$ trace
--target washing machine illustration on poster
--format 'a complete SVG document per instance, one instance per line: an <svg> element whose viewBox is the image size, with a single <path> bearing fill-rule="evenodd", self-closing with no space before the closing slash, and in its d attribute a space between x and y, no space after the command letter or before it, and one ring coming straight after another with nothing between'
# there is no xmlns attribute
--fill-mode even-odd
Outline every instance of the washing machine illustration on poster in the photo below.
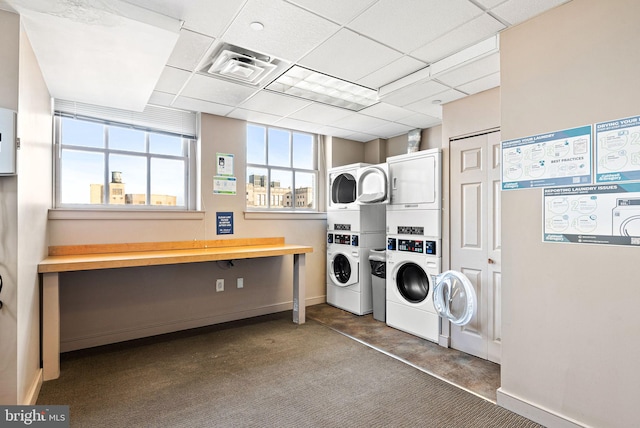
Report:
<svg viewBox="0 0 640 428"><path fill-rule="evenodd" d="M612 226L612 235L617 236L621 236L640 237L640 198L620 198L616 200L616 205L612 212L613 217Z"/></svg>

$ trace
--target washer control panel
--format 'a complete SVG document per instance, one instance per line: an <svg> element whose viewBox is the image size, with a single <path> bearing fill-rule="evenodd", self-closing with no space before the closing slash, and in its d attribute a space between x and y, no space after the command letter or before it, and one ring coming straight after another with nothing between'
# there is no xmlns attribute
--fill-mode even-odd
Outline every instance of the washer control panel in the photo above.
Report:
<svg viewBox="0 0 640 428"><path fill-rule="evenodd" d="M387 238L387 249L393 251L398 251L432 255L437 255L437 242L428 240L414 240L391 238Z"/></svg>
<svg viewBox="0 0 640 428"><path fill-rule="evenodd" d="M359 236L356 234L347 234L331 233L327 233L327 244L334 244L347 245L357 247L359 246Z"/></svg>

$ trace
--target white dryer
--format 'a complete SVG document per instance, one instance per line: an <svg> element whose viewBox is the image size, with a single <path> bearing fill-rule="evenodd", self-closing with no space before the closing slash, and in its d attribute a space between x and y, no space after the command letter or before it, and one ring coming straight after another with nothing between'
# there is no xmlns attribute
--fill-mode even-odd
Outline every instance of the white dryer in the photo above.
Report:
<svg viewBox="0 0 640 428"><path fill-rule="evenodd" d="M373 233L349 233L338 231L328 231L327 236L327 303L358 315L370 314L373 308L370 267L368 259L370 249L379 248L384 245L385 236L383 232Z"/></svg>
<svg viewBox="0 0 640 428"><path fill-rule="evenodd" d="M386 323L390 326L428 340L437 342L440 330L439 316L434 306L433 297L435 279L441 272L441 259L439 255L441 240L400 235L389 235L387 239L386 315Z"/></svg>
<svg viewBox="0 0 640 428"><path fill-rule="evenodd" d="M384 207L377 205L362 206L356 202L358 191L357 171L369 165L365 163L357 163L329 169L328 174L328 195L327 212L328 230L335 230L355 232L384 232L386 215Z"/></svg>
<svg viewBox="0 0 640 428"><path fill-rule="evenodd" d="M431 149L403 155L388 157L387 162L389 167L390 187L390 205L386 210L418 209L441 210L441 165L442 153L440 149Z"/></svg>
<svg viewBox="0 0 640 428"><path fill-rule="evenodd" d="M357 192L357 171L370 164L364 163L356 163L332 168L327 171L328 185L327 183L328 197L327 211L337 210L357 210L359 207L356 202Z"/></svg>

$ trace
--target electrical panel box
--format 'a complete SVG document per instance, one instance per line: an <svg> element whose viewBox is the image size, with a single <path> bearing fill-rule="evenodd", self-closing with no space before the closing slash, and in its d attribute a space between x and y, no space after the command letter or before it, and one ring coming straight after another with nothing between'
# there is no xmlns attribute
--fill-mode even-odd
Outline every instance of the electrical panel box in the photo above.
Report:
<svg viewBox="0 0 640 428"><path fill-rule="evenodd" d="M16 138L17 120L17 113L11 110L0 108L0 176L7 175L16 175L16 154L17 142Z"/></svg>

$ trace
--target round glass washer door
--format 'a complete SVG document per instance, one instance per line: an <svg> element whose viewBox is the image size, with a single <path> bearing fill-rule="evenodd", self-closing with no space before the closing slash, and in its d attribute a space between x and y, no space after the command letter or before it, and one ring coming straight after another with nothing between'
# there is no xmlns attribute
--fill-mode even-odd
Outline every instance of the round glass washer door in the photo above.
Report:
<svg viewBox="0 0 640 428"><path fill-rule="evenodd" d="M341 284L346 284L349 280L351 276L352 271L350 262L345 255L341 254L337 254L332 262L332 269L335 279Z"/></svg>
<svg viewBox="0 0 640 428"><path fill-rule="evenodd" d="M476 313L477 303L475 290L469 279L465 275L460 272L450 270L438 275L435 280L433 300L436 311L441 317L448 320L455 325L462 326L468 324Z"/></svg>
<svg viewBox="0 0 640 428"><path fill-rule="evenodd" d="M428 297L430 289L430 283L429 278L423 269L419 265L409 262L400 266L396 274L396 285L400 293L404 299L411 303L419 303L423 301Z"/></svg>

